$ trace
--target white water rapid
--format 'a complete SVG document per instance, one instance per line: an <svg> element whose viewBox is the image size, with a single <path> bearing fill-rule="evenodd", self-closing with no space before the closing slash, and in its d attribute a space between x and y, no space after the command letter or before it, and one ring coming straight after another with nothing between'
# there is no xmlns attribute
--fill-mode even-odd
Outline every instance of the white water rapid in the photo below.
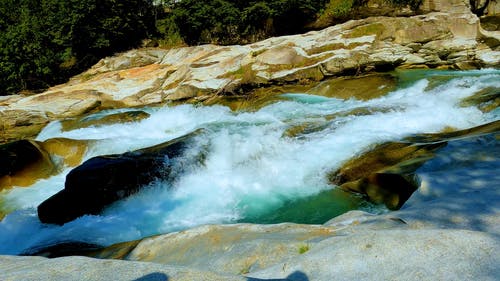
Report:
<svg viewBox="0 0 500 281"><path fill-rule="evenodd" d="M438 132L449 127L463 129L499 119L499 108L486 114L475 107L460 107L460 100L484 88L500 86L500 70L482 70L462 72L415 72L411 78L401 76L403 86L385 96L368 101L344 100L296 93L284 94L281 100L253 112L232 112L228 107L183 105L158 108L143 108L151 117L137 122L62 131L59 121L49 124L36 139L41 141L56 137L97 140L86 153L85 159L98 155L120 153L161 143L200 128L206 128L208 133L203 141L209 147L204 164L194 165L172 183L158 181L141 192L111 206L102 215L81 217L62 226L48 225L39 222L36 211L37 205L63 188L65 176L71 169L66 169L61 174L39 181L29 188L16 188L0 192L0 199L15 211L7 215L0 223L0 254L18 254L30 248L60 241L78 241L105 245L183 229L204 224L262 220L280 210L285 212L288 207L295 208L294 202L306 200L320 194L333 197L326 205L318 203L316 211L337 215L350 209L360 208L374 212L383 212L384 208L366 203L362 199L337 190L327 182L326 173L339 167L342 163L375 143L400 139L413 134ZM289 127L306 122L322 125L317 130L297 137L282 136ZM329 120L327 116L362 107L373 109L371 114L359 115L345 115ZM428 87L436 76L441 79L437 86ZM283 215L282 220L292 220Z"/></svg>

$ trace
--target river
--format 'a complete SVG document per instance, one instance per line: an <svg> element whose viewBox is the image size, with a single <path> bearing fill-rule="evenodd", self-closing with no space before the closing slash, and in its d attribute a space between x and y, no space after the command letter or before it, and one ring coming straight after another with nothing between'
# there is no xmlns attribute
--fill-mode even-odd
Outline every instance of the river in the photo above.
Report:
<svg viewBox="0 0 500 281"><path fill-rule="evenodd" d="M141 192L111 206L98 216L83 216L62 226L48 225L39 222L36 211L37 205L63 188L65 176L71 168L64 169L60 174L39 181L29 188L17 188L1 191L0 198L11 209L16 209L0 222L0 254L19 254L29 248L65 241L76 241L105 245L188 228L204 224L245 222L274 223L289 221L301 223L322 223L349 210L359 209L375 213L388 212L385 207L367 202L362 197L341 191L327 182L326 174L339 167L342 163L377 143L398 140L414 134L439 132L447 128L464 129L500 119L500 109L485 113L473 106L467 107L460 106L460 101L484 88L500 86L500 70L487 69L472 71L409 71L397 73L400 82L398 89L382 97L366 101L351 99L346 100L302 93L289 93L282 95L278 100L255 111L232 111L227 107L218 105L212 106L187 105L141 108L151 116L138 122L102 126L63 131L59 120L51 123L35 138L40 141L57 137L95 140L86 153L85 159L98 155L120 153L157 144L183 135L200 128L205 128L207 132L198 142L206 148L206 156L203 163L191 163L175 181L155 181ZM286 136L287 129L304 123L317 124L316 129L294 136ZM370 114L339 114L359 108L369 108ZM422 174L432 175L432 168L424 165ZM103 115L127 110L122 109L97 113ZM429 179L434 184L440 183Z"/></svg>

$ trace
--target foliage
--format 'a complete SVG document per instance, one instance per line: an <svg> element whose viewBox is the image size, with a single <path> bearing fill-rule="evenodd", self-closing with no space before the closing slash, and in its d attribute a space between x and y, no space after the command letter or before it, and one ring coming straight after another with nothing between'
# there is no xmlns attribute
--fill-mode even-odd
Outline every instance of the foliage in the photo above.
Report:
<svg viewBox="0 0 500 281"><path fill-rule="evenodd" d="M298 252L300 253L298 254L303 254L307 252L308 250L309 252L309 245L301 245L299 248Z"/></svg>
<svg viewBox="0 0 500 281"><path fill-rule="evenodd" d="M324 6L327 0L317 0L313 1L303 0L281 0L259 1L223 0L198 1L194 0L182 0L182 1L170 3L174 20L179 29L181 37L189 44L211 43L226 44L232 44L253 41L265 37L302 32L306 23L314 20L318 11Z"/></svg>
<svg viewBox="0 0 500 281"><path fill-rule="evenodd" d="M0 0L0 90L0 94L9 94L25 89L43 89L51 85L62 82L71 76L88 67L104 56L136 46L154 29L154 11L151 0L105 0L98 3L94 0Z"/></svg>
<svg viewBox="0 0 500 281"><path fill-rule="evenodd" d="M411 7L414 10L418 9L418 8L421 4L423 0L390 0L391 3L395 5L405 6L407 5Z"/></svg>

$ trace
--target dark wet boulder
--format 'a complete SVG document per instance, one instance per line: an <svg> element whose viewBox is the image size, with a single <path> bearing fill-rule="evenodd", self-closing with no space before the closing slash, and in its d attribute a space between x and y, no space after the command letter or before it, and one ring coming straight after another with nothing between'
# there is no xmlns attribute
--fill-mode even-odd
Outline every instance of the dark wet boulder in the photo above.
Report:
<svg viewBox="0 0 500 281"><path fill-rule="evenodd" d="M98 215L106 207L114 202L127 197L137 192L143 187L155 180L173 178L187 166L186 161L202 160L200 154L193 153L188 157L197 159L185 159L184 154L187 150L196 146L195 137L201 134L202 130L198 130L194 132L158 145L125 153L93 157L71 171L67 175L64 189L43 202L38 207L38 217L44 223L63 224L86 214Z"/></svg>
<svg viewBox="0 0 500 281"><path fill-rule="evenodd" d="M29 186L41 178L46 178L50 176L55 172L56 168L49 155L40 145L38 142L30 140L20 140L1 145L0 146L0 190L6 188L10 188L14 186Z"/></svg>
<svg viewBox="0 0 500 281"><path fill-rule="evenodd" d="M423 144L417 144L402 142L389 142L377 146L365 153L346 162L341 168L334 172L329 174L329 178L330 182L345 190L366 195L370 201L377 203L383 203L390 209L399 209L403 204L419 186L418 180L414 174L415 170L432 157L433 151L446 145L446 142Z"/></svg>

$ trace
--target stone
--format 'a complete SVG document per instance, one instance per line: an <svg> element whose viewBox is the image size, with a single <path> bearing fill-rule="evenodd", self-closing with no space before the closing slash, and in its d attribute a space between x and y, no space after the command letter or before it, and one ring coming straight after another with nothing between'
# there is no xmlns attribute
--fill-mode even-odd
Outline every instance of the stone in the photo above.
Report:
<svg viewBox="0 0 500 281"><path fill-rule="evenodd" d="M500 121L496 121L469 129L435 134L422 134L407 138L401 142L392 142L381 144L362 154L344 163L342 167L328 175L330 182L345 190L366 195L370 200L376 203L383 203L390 209L399 209L420 185L419 179L414 175L415 171L427 161L435 156L435 152L457 139L473 138L485 134L499 132Z"/></svg>
<svg viewBox="0 0 500 281"><path fill-rule="evenodd" d="M58 167L64 165L70 167L76 166L80 164L84 156L87 151L89 145L90 145L94 142L90 140L77 140L65 138L52 138L38 143L43 150L47 152L56 164L59 164ZM58 163L62 161L62 165Z"/></svg>
<svg viewBox="0 0 500 281"><path fill-rule="evenodd" d="M133 262L117 260L105 260L74 256L49 259L44 257L0 256L0 269L3 281L31 280L48 281L78 280L99 281L113 280L176 281L209 280L232 281L244 281L249 279L239 276L218 274L208 271L204 271L182 267L173 266L144 262Z"/></svg>
<svg viewBox="0 0 500 281"><path fill-rule="evenodd" d="M343 99L355 98L364 101L380 97L396 89L397 82L397 78L390 74L370 74L357 77L348 77L334 78L323 81L317 86L309 90L308 93L318 95Z"/></svg>
<svg viewBox="0 0 500 281"><path fill-rule="evenodd" d="M174 233L143 239L125 259L135 261L144 261L181 266L186 266L223 273L237 275L256 271L296 256L302 255L319 242L333 235L332 229L317 225L299 225L287 223L271 225L238 224L234 225L209 225Z"/></svg>
<svg viewBox="0 0 500 281"><path fill-rule="evenodd" d="M0 110L0 144L13 141L33 138L37 136L40 132L50 121L48 117L46 117L44 113L39 111L13 110L8 109L4 110Z"/></svg>
<svg viewBox="0 0 500 281"><path fill-rule="evenodd" d="M96 127L106 125L120 123L124 123L137 122L150 116L149 114L143 111L137 110L129 111L116 113L104 116L104 117L95 117L81 116L76 118L61 120L62 131L67 131L94 126Z"/></svg>
<svg viewBox="0 0 500 281"><path fill-rule="evenodd" d="M479 232L460 230L404 230L392 229L360 233L343 237L333 237L320 242L306 253L297 256L260 271L251 273L246 276L254 278L284 278L295 272L302 272L310 280L330 280L334 275L337 280L429 280L433 279L446 280L494 280L500 272L497 265L500 259L495 253L500 249L500 244L494 236Z"/></svg>
<svg viewBox="0 0 500 281"><path fill-rule="evenodd" d="M464 99L459 105L466 107L471 106L476 106L484 112L489 112L499 107L500 105L500 88L496 87L491 87L482 90L476 93L471 96Z"/></svg>
<svg viewBox="0 0 500 281"><path fill-rule="evenodd" d="M202 130L198 130L184 136L154 146L120 154L100 156L91 158L69 172L66 177L65 188L43 202L38 207L38 217L42 223L63 224L86 214L98 214L107 206L114 202L137 192L143 187L155 180L173 178L176 173L181 173L186 160L181 158L186 150L195 147L195 137L201 134ZM190 162L198 159L189 159Z"/></svg>
<svg viewBox="0 0 500 281"><path fill-rule="evenodd" d="M57 168L52 161L49 155L37 142L28 140L21 140L1 145L0 146L0 190L15 187L13 186L25 187L29 186L41 178L46 178L52 175L56 172Z"/></svg>
<svg viewBox="0 0 500 281"><path fill-rule="evenodd" d="M415 178L414 171L427 160L432 156L433 151L447 144L445 142L426 144L420 144L414 145L410 143L399 143L395 142L391 143L382 144L363 154L358 157L351 159L336 171L328 175L330 182L345 190L366 195L370 200L376 203L383 203L390 209L399 209L419 186L419 181Z"/></svg>
<svg viewBox="0 0 500 281"><path fill-rule="evenodd" d="M274 85L280 86L299 83L311 83L342 75L365 74L374 71L385 71L400 67L408 68L437 67L441 68L488 67L496 66L500 61L500 54L497 47L500 43L498 32L483 30L477 16L471 13L465 0L429 2L427 11L434 11L424 15L397 17L373 17L350 21L323 29L303 34L271 38L253 44L228 46L204 45L171 49L147 48L128 51L102 60L92 68L64 84L52 87L43 93L26 96L19 95L14 98L1 98L0 103L0 114L13 116L15 112L27 112L41 116L39 121L14 133L10 126L3 125L8 140L19 139L23 135L34 136L48 121L76 117L91 112L112 108L125 108L177 102L195 103L218 100L218 96L244 95L259 87Z"/></svg>

